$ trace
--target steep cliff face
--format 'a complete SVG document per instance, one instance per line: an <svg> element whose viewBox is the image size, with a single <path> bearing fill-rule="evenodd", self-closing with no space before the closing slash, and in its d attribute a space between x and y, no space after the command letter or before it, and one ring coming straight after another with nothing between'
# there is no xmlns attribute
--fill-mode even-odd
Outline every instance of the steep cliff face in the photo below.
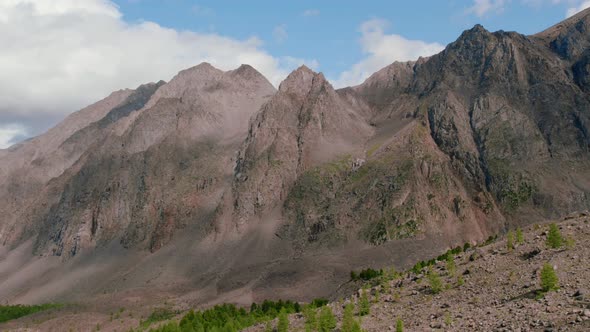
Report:
<svg viewBox="0 0 590 332"><path fill-rule="evenodd" d="M327 131L308 130L305 112L295 112L279 103L285 99L280 91L255 119L238 164L234 191L237 223L246 223L252 216L261 215L270 207L280 210L283 221L277 236L291 240L297 248L337 246L356 240L377 244L408 238L431 238L443 235L451 242L480 240L514 222L555 217L566 212L589 208L589 171L587 128L589 101L576 66L583 53L574 41L586 42L588 13L569 20L554 37L526 36L512 32L489 32L479 25L465 32L441 53L415 62L395 63L372 75L364 84L333 93L355 107L357 122L372 127L366 132L353 129L337 119L334 133L361 133L346 150L319 147L317 139L331 134ZM283 83L285 88L296 86L290 96L305 96L314 76L300 69ZM323 153L323 159L310 159L304 150L310 146ZM299 103L294 109L305 110L306 103ZM312 93L305 98L306 102L315 100ZM573 59L565 63L561 58Z"/></svg>
<svg viewBox="0 0 590 332"><path fill-rule="evenodd" d="M61 123L44 134L14 146L5 152L0 158L0 211L4 217L0 225L0 243L10 243L21 236L20 222L17 217L26 212L31 202L36 199L37 195L51 179L57 177L74 164L79 157L87 150L89 146L100 140L100 138L89 135L83 140L71 140L73 135L94 123L104 118L111 110L119 108L133 108L136 92L132 90L124 90L113 93L103 100L96 103L69 116Z"/></svg>
<svg viewBox="0 0 590 332"><path fill-rule="evenodd" d="M351 103L336 92L322 74L318 74L303 66L292 73L281 84L278 91L253 119L247 137L238 157L233 193L235 198L235 220L239 225L279 207L296 179L304 172L312 167L329 161L343 154L359 154L364 142L372 135L373 131L363 116L368 112L360 106Z"/></svg>
<svg viewBox="0 0 590 332"><path fill-rule="evenodd" d="M588 140L584 124L588 121L589 98L575 82L567 66L553 52L535 38L507 32L490 33L479 26L465 33L445 50L417 69L415 89L422 89L430 101L427 109L431 132L440 149L452 157L474 190L485 189L493 193L505 212L521 216L517 209L527 206L543 217L555 217L555 212L587 208L588 181L580 180L588 174Z"/></svg>
<svg viewBox="0 0 590 332"><path fill-rule="evenodd" d="M83 250L105 245L113 241L120 241L125 247L144 248L156 250L169 241L177 229L191 226L208 229L207 220L214 210L220 195L229 184L235 151L247 132L247 120L275 90L267 80L250 66L245 65L233 71L223 72L205 63L180 73L168 83L161 82L140 87L100 119L75 132L60 145L61 153L73 155L77 161L63 173L53 178L29 204L13 215L22 221L11 225L12 229L4 240L8 243L36 235L36 251L70 258Z"/></svg>

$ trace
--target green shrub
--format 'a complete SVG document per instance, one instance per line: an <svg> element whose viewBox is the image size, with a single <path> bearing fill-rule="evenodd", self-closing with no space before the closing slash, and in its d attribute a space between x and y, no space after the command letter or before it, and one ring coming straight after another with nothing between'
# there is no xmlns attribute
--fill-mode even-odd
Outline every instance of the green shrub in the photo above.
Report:
<svg viewBox="0 0 590 332"><path fill-rule="evenodd" d="M330 302L326 299L322 298L316 298L309 304L315 308L319 308L328 304Z"/></svg>
<svg viewBox="0 0 590 332"><path fill-rule="evenodd" d="M404 328L404 326L403 322L399 317L396 322L396 332L403 332Z"/></svg>
<svg viewBox="0 0 590 332"><path fill-rule="evenodd" d="M367 292L368 293L366 289L361 290L361 295L360 297L358 307L359 315L362 316L368 315L370 312L370 304Z"/></svg>
<svg viewBox="0 0 590 332"><path fill-rule="evenodd" d="M325 306L320 309L318 326L319 328L319 332L329 332L336 328L336 319L333 313L331 308L329 306Z"/></svg>
<svg viewBox="0 0 590 332"><path fill-rule="evenodd" d="M468 242L466 242L463 247L463 250L464 252L471 248L471 244Z"/></svg>
<svg viewBox="0 0 590 332"><path fill-rule="evenodd" d="M449 256L453 256L458 254L464 251L464 248L470 248L470 246L467 242L464 247L459 246L455 248L449 250L443 254L439 255L435 260L434 258L427 261L421 261L415 264L411 270L413 272L417 274L421 273L422 271L425 267L429 267L435 265L437 261L443 261L448 260Z"/></svg>
<svg viewBox="0 0 590 332"><path fill-rule="evenodd" d="M553 224L550 224L548 233L546 241L547 246L554 249L558 248L562 246L564 241L560 231L558 227L555 223L551 223Z"/></svg>
<svg viewBox="0 0 590 332"><path fill-rule="evenodd" d="M357 274L355 271L351 271L351 280L363 280L367 281L381 276L383 275L383 270L375 270L371 268L368 268L361 271Z"/></svg>
<svg viewBox="0 0 590 332"><path fill-rule="evenodd" d="M545 263L541 271L540 278L541 284L541 288L543 292L547 292L559 289L558 278L551 264Z"/></svg>
<svg viewBox="0 0 590 332"><path fill-rule="evenodd" d="M278 321L277 330L279 332L288 332L289 328L289 322L286 310L284 309L286 308L282 308L278 317Z"/></svg>
<svg viewBox="0 0 590 332"><path fill-rule="evenodd" d="M487 240L482 244L482 246L486 246L493 243L497 240L498 236L499 235L493 235L489 236Z"/></svg>
<svg viewBox="0 0 590 332"><path fill-rule="evenodd" d="M443 288L443 285L439 275L433 270L431 268L427 276L430 286L431 291L435 294L437 294L441 292Z"/></svg>

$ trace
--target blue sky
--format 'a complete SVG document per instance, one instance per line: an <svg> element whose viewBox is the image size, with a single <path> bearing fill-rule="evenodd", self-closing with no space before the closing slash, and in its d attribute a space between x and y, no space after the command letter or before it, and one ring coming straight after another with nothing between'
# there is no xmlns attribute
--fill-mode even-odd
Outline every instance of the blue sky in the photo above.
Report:
<svg viewBox="0 0 590 332"><path fill-rule="evenodd" d="M512 30L527 34L538 32L589 6L590 0L476 0L384 1L311 1L145 0L0 0L0 81L0 150L25 138L40 134L60 121L69 114L103 98L113 91L163 79L168 81L179 71L206 61L223 70L233 69L244 63L250 64L264 74L276 87L294 69L303 64L324 73L336 88L359 84L372 73L395 61L407 61L437 53L459 36L462 31L480 22L489 30Z"/></svg>
<svg viewBox="0 0 590 332"><path fill-rule="evenodd" d="M365 21L376 18L384 19L390 23L387 32L401 35L407 38L440 43L445 45L456 39L461 32L479 22L489 30L513 30L528 34L537 32L563 19L568 8L573 6L569 3L507 1L498 10L492 9L480 16L470 10L474 5L474 1L345 1L226 1L160 0L117 0L125 20L133 21L150 20L168 27L204 32L213 32L240 39L256 36L264 41L264 48L276 56L291 56L306 59L316 59L319 63L319 69L329 77L334 77L362 59L363 55L359 43L359 26ZM276 36L278 29L284 30L283 39Z"/></svg>

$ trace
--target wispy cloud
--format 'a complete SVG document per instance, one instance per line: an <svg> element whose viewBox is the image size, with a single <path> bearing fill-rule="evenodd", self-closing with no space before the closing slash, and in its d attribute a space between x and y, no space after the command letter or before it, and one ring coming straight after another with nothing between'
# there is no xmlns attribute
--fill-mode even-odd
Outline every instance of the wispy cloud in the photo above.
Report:
<svg viewBox="0 0 590 332"><path fill-rule="evenodd" d="M193 5L191 8L191 10L194 15L201 16L213 16L215 13L213 9L199 5Z"/></svg>
<svg viewBox="0 0 590 332"><path fill-rule="evenodd" d="M483 16L490 13L500 13L504 11L507 0L474 0L473 5L466 10L466 14L473 14L479 17Z"/></svg>
<svg viewBox="0 0 590 332"><path fill-rule="evenodd" d="M288 39L287 27L286 24L282 24L277 26L273 29L273 36L274 38L277 43L282 43Z"/></svg>
<svg viewBox="0 0 590 332"><path fill-rule="evenodd" d="M303 16L309 17L314 16L319 16L320 14L320 10L316 9L308 9L303 12Z"/></svg>

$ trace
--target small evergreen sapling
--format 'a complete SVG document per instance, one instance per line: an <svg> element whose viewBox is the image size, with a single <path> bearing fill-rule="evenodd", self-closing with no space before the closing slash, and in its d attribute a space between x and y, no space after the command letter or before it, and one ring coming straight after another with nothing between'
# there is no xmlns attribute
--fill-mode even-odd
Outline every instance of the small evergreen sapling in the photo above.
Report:
<svg viewBox="0 0 590 332"><path fill-rule="evenodd" d="M446 261L446 268L450 276L454 276L456 271L456 266L455 262L454 257L453 255L448 255Z"/></svg>
<svg viewBox="0 0 590 332"><path fill-rule="evenodd" d="M546 243L548 247L553 249L560 248L563 244L564 241L562 236L558 227L555 223L551 223L549 227L548 235L547 236Z"/></svg>
<svg viewBox="0 0 590 332"><path fill-rule="evenodd" d="M547 292L559 289L558 278L552 265L548 263L545 263L541 271L540 277L541 283L541 288L543 292Z"/></svg>
<svg viewBox="0 0 590 332"><path fill-rule="evenodd" d="M443 288L443 285L439 275L434 271L433 271L431 267L427 276L427 277L429 281L431 290L434 294L437 294L441 292Z"/></svg>
<svg viewBox="0 0 590 332"><path fill-rule="evenodd" d="M521 245L524 244L524 236L521 228L517 228L516 233L516 240L517 244Z"/></svg>
<svg viewBox="0 0 590 332"><path fill-rule="evenodd" d="M360 316L364 316L369 314L370 312L370 304L366 288L361 291L361 295L359 301L359 306L358 310Z"/></svg>
<svg viewBox="0 0 590 332"><path fill-rule="evenodd" d="M308 305L304 307L303 313L305 320L305 331L308 332L316 331L317 329L317 320L316 311L314 307L310 305Z"/></svg>
<svg viewBox="0 0 590 332"><path fill-rule="evenodd" d="M512 231L510 230L507 234L507 249L509 252L513 250L514 248L514 235Z"/></svg>
<svg viewBox="0 0 590 332"><path fill-rule="evenodd" d="M279 332L288 332L289 328L289 322L286 310L283 308L282 308L278 317L278 321L277 330Z"/></svg>
<svg viewBox="0 0 590 332"><path fill-rule="evenodd" d="M404 328L404 326L403 322L399 317L396 322L396 332L403 332Z"/></svg>
<svg viewBox="0 0 590 332"><path fill-rule="evenodd" d="M319 332L330 332L334 329L336 328L336 319L333 313L331 308L329 306L325 306L320 309L319 320Z"/></svg>
<svg viewBox="0 0 590 332"><path fill-rule="evenodd" d="M350 302L345 308L343 315L342 325L341 330L343 332L360 332L361 328L359 323L354 317L354 305Z"/></svg>
<svg viewBox="0 0 590 332"><path fill-rule="evenodd" d="M272 325L270 321L268 321L267 323L266 321L265 328L265 332L273 332L273 328Z"/></svg>

